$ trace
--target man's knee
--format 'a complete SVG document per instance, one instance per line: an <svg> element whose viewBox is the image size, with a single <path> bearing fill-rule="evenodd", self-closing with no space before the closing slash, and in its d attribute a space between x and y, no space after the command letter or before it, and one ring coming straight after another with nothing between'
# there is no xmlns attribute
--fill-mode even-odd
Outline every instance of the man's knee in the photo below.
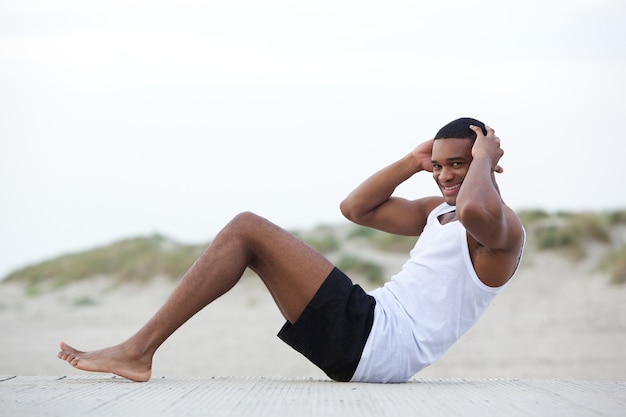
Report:
<svg viewBox="0 0 626 417"><path fill-rule="evenodd" d="M273 245L280 236L283 236L287 233L282 229L263 217L252 212L246 211L238 214L233 218L227 227L228 233L233 237L239 238L247 244L252 251L257 247L269 245Z"/></svg>
<svg viewBox="0 0 626 417"><path fill-rule="evenodd" d="M262 218L256 214L249 211L245 211L238 214L232 219L230 223L237 225L251 225L259 222Z"/></svg>
<svg viewBox="0 0 626 417"><path fill-rule="evenodd" d="M249 256L248 261L249 266L253 265L256 257L265 252L264 249L267 245L272 245L276 237L275 233L280 229L264 218L252 212L246 211L238 214L231 220L224 230L229 240L237 240L242 244Z"/></svg>
<svg viewBox="0 0 626 417"><path fill-rule="evenodd" d="M246 211L238 214L230 221L226 227L231 233L235 233L240 235L244 235L256 230L262 223L267 222L263 218L252 212Z"/></svg>

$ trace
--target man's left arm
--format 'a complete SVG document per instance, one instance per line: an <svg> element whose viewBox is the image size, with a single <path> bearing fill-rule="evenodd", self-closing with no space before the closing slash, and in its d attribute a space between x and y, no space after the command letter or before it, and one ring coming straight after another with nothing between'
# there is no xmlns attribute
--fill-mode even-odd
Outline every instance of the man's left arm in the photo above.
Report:
<svg viewBox="0 0 626 417"><path fill-rule="evenodd" d="M518 249L523 232L521 223L515 213L508 207L503 202L496 182L494 172L503 172L498 163L504 152L500 146L500 141L492 128L486 127L487 135L483 134L480 128L471 125L472 130L476 132L477 137L472 149L473 158L456 200L456 207L457 217L474 239L483 246L492 250L501 250L505 251Z"/></svg>

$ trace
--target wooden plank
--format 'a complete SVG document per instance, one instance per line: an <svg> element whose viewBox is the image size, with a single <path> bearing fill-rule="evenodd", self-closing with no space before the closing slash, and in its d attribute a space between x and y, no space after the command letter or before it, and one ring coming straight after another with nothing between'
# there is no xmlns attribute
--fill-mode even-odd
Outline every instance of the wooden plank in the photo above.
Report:
<svg viewBox="0 0 626 417"><path fill-rule="evenodd" d="M65 416L203 416L321 416L328 417L421 415L434 416L533 416L566 417L587 416L623 417L626 413L626 382L597 381L484 379L417 379L405 384L373 384L337 383L325 380L282 378L243 377L239 378L153 378L149 383L134 383L121 378L102 375L86 375L62 377L42 376L0 376L0 416Z"/></svg>

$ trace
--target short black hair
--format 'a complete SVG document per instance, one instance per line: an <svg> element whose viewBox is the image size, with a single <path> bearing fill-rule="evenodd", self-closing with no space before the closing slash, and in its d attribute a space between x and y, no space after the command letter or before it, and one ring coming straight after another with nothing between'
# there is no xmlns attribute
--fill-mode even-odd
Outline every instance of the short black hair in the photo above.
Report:
<svg viewBox="0 0 626 417"><path fill-rule="evenodd" d="M487 135L486 129L484 123L472 118L464 117L455 120L447 124L438 131L434 138L435 140L439 139L456 138L466 138L475 141L477 134L468 127L471 125L480 127L484 135Z"/></svg>

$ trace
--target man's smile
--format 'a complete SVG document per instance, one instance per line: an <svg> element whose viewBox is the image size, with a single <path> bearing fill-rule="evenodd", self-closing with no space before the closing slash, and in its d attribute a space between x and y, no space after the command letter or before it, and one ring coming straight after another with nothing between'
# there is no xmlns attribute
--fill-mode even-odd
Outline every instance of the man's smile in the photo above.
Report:
<svg viewBox="0 0 626 417"><path fill-rule="evenodd" d="M445 195L451 195L455 194L459 190L462 183L456 183L458 184L450 185L446 185L440 184L440 186L442 190Z"/></svg>

